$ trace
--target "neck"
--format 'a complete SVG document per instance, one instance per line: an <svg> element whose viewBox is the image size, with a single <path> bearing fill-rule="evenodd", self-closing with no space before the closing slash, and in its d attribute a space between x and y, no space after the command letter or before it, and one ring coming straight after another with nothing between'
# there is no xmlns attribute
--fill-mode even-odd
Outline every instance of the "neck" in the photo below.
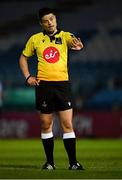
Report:
<svg viewBox="0 0 122 180"><path fill-rule="evenodd" d="M48 36L52 36L57 32L57 28L55 31L51 32L46 32L46 34L50 35Z"/></svg>

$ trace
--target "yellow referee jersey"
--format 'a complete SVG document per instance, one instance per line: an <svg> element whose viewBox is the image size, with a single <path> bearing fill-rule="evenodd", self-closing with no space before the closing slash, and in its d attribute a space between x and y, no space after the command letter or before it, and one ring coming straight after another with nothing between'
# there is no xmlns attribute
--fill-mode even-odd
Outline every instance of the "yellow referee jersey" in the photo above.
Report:
<svg viewBox="0 0 122 180"><path fill-rule="evenodd" d="M68 55L68 48L71 41L73 37L73 35L69 32L59 31L59 29L55 35L51 37L46 34L47 33L42 32L32 35L30 38L27 42L24 50L23 51L23 55L27 57L31 57L32 56L36 53L38 59L37 74L37 78L38 80L53 81L64 81L69 80L67 63Z"/></svg>

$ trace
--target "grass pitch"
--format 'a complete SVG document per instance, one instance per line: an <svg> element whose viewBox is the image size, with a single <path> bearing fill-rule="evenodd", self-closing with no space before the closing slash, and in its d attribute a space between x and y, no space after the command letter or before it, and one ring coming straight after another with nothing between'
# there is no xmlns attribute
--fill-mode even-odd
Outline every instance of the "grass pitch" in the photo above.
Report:
<svg viewBox="0 0 122 180"><path fill-rule="evenodd" d="M57 168L53 171L41 170L41 166L45 161L45 156L42 145L41 140L35 139L30 140L0 140L0 178L3 179L103 179L101 178L108 179L118 179L122 178L122 140L117 139L113 140L103 140L77 139L77 158L86 169L83 171L78 171L68 170L68 161L67 157L62 140L57 138L55 141L55 147L54 151L55 163Z"/></svg>

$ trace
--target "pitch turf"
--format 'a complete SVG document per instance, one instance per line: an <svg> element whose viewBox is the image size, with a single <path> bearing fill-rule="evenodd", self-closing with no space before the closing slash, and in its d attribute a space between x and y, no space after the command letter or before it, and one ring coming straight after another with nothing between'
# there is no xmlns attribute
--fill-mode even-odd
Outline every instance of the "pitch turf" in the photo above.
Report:
<svg viewBox="0 0 122 180"><path fill-rule="evenodd" d="M41 144L40 140L35 139L31 140L0 140L0 178L3 179L15 179L13 178L20 179L59 179L100 179L102 178L107 179L109 178L114 179L118 179L122 178L122 140L117 139L113 140L99 140L81 139L77 140L77 156L78 160L82 163L86 170L84 171L70 171L66 168L68 168L68 164L66 152L65 152L62 140L55 140L55 153L54 151L55 158L55 162L57 169L53 171L40 170L41 164L45 163L45 156L43 150L42 144Z"/></svg>

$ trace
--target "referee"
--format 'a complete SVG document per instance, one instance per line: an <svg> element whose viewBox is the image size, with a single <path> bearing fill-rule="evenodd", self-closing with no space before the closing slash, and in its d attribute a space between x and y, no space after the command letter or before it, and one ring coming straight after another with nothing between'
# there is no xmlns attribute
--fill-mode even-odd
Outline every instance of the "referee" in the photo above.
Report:
<svg viewBox="0 0 122 180"><path fill-rule="evenodd" d="M69 170L82 170L84 169L81 164L77 161L76 156L76 139L75 134L73 129L72 118L73 112L72 105L72 101L70 93L71 92L70 87L67 64L68 58L68 49L78 50L82 50L83 46L82 42L78 39L70 32L65 32L62 30L58 29L57 25L56 14L52 9L47 8L43 8L39 10L39 22L43 30L43 31L33 35L29 38L21 55L19 61L20 67L26 80L26 83L31 86L35 86L36 108L39 112L41 124L41 137L46 157L46 161L42 168L43 169L52 170L56 168L54 161L53 151L54 147L53 130L52 132L53 120L53 113L58 112L60 122L63 132L63 138L64 146L66 150L68 156L69 162ZM37 76L35 77L30 74L28 64L28 59L35 54L36 52L37 58Z"/></svg>

